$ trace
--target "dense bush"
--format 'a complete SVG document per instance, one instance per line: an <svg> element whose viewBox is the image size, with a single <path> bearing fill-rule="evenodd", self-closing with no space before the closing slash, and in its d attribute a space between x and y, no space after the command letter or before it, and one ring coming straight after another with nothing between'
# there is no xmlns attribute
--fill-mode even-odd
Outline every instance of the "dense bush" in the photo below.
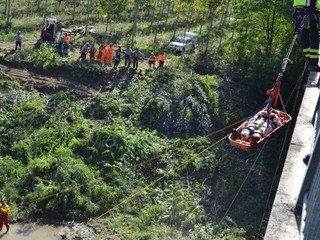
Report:
<svg viewBox="0 0 320 240"><path fill-rule="evenodd" d="M48 69L53 67L60 66L62 63L62 58L57 55L56 51L57 50L53 47L42 45L40 45L39 49L35 50L31 56L31 60L36 67L41 67L45 69Z"/></svg>

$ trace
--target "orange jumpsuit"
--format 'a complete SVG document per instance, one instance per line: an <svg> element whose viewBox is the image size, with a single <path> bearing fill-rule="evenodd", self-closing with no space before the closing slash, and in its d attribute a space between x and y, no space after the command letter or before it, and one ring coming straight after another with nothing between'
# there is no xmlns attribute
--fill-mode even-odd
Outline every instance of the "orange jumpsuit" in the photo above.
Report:
<svg viewBox="0 0 320 240"><path fill-rule="evenodd" d="M112 64L113 62L113 52L114 50L113 45L110 44L108 50L107 48L106 58L106 62Z"/></svg>
<svg viewBox="0 0 320 240"><path fill-rule="evenodd" d="M105 45L101 46L99 54L100 60L101 63L104 64L106 63L107 50L105 46L103 46Z"/></svg>
<svg viewBox="0 0 320 240"><path fill-rule="evenodd" d="M159 63L159 67L163 67L164 66L165 56L166 55L160 54L157 59L158 59Z"/></svg>
<svg viewBox="0 0 320 240"><path fill-rule="evenodd" d="M0 209L0 232L2 229L3 224L5 224L7 232L8 232L10 227L8 218L8 214L10 209L9 205L4 202L2 204L1 202Z"/></svg>
<svg viewBox="0 0 320 240"><path fill-rule="evenodd" d="M68 45L70 44L70 36L66 34L64 40L65 44Z"/></svg>

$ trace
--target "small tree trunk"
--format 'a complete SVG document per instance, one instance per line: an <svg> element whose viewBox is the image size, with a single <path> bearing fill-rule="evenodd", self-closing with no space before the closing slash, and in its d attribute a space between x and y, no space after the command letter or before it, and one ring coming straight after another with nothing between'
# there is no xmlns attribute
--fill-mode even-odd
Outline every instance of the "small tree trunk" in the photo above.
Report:
<svg viewBox="0 0 320 240"><path fill-rule="evenodd" d="M112 30L111 25L111 18L109 14L107 14L106 19L105 29L105 33L104 35L106 36L104 36L107 42L107 40L108 31L110 35L111 33L111 28Z"/></svg>
<svg viewBox="0 0 320 240"><path fill-rule="evenodd" d="M206 39L204 54L207 54L208 53L210 38L210 36L212 32L213 26L214 16L212 11L210 8L209 16L211 16L210 19L208 30L207 36Z"/></svg>
<svg viewBox="0 0 320 240"><path fill-rule="evenodd" d="M10 20L10 12L11 0L6 0L6 8L5 6L6 10L6 24L8 27Z"/></svg>
<svg viewBox="0 0 320 240"><path fill-rule="evenodd" d="M87 16L85 30L85 34L89 33L88 32L89 21L90 11L91 0L88 0L87 3Z"/></svg>
<svg viewBox="0 0 320 240"><path fill-rule="evenodd" d="M178 15L174 23L174 29L172 39L174 39L176 35L178 20L179 22L179 15Z"/></svg>
<svg viewBox="0 0 320 240"><path fill-rule="evenodd" d="M171 6L171 2L169 2L167 6L167 9L165 19L165 25L164 23L165 29L167 29L167 25L169 17Z"/></svg>
<svg viewBox="0 0 320 240"><path fill-rule="evenodd" d="M75 12L76 8L77 0L75 0L73 1L73 5L72 18L72 22L74 22L75 16Z"/></svg>
<svg viewBox="0 0 320 240"><path fill-rule="evenodd" d="M39 11L40 9L41 0L36 0L36 10Z"/></svg>
<svg viewBox="0 0 320 240"><path fill-rule="evenodd" d="M157 25L155 29L154 42L155 43L157 43L157 36L159 29L159 20L157 20Z"/></svg>
<svg viewBox="0 0 320 240"><path fill-rule="evenodd" d="M131 45L132 46L134 46L134 44L137 28L137 24L139 13L139 8L140 0L135 0L135 14L133 26L132 32Z"/></svg>
<svg viewBox="0 0 320 240"><path fill-rule="evenodd" d="M219 41L218 50L220 50L224 36L224 30L226 22L226 20L229 15L229 10L230 0L227 0L226 5L225 11L222 17L219 28L220 32Z"/></svg>

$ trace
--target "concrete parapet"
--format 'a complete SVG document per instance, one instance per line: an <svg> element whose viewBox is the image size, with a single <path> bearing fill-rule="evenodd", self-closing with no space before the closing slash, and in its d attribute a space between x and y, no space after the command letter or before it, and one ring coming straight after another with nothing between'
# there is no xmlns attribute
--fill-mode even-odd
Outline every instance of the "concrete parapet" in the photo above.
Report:
<svg viewBox="0 0 320 240"><path fill-rule="evenodd" d="M318 82L320 73L310 72L308 77L308 81L300 108L285 162L270 216L264 238L266 240L292 240L299 239L299 229L300 219L297 219L294 211L297 199L300 191L307 167L302 161L305 156L310 153L313 139L313 129L312 120L313 116L319 96Z"/></svg>

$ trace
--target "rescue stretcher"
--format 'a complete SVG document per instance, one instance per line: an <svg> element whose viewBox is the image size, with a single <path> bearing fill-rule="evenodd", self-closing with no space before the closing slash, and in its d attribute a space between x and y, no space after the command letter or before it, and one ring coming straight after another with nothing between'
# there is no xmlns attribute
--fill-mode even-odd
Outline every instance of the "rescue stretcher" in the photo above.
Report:
<svg viewBox="0 0 320 240"><path fill-rule="evenodd" d="M267 139L281 128L289 123L292 119L290 115L285 112L271 108L270 107L270 111L278 113L277 114L277 115L280 120L281 124L278 126L274 128L269 132L264 135L257 141L253 141L252 137L247 138L249 139L244 139L240 134L242 130L250 125L257 117L256 115L252 116L249 120L246 121L237 128L235 129L238 134L231 133L228 138L230 142L230 144L234 147L245 151L250 152L257 148L258 147L267 140ZM271 128L271 122L269 127Z"/></svg>
<svg viewBox="0 0 320 240"><path fill-rule="evenodd" d="M266 106L262 109L268 113L265 116L268 123L266 126L265 130L260 132L260 138L247 137L243 137L241 133L244 128L251 128L248 126L254 122L257 118L257 115L259 112L255 114L237 128L236 127L235 131L228 136L229 141L232 146L237 148L248 152L252 151L266 141L269 137L275 133L281 128L288 124L293 118L286 112L284 104L280 94L281 82L287 65L289 61L291 62L289 58L296 39L298 35L294 35L290 46L286 56L283 60L280 73L279 73L274 85L271 89L267 90L267 94L269 97ZM270 119L271 113L276 113L276 116L280 119L280 124L272 127L271 123L272 119ZM282 105L283 111L278 110L272 107L276 107L279 99Z"/></svg>

